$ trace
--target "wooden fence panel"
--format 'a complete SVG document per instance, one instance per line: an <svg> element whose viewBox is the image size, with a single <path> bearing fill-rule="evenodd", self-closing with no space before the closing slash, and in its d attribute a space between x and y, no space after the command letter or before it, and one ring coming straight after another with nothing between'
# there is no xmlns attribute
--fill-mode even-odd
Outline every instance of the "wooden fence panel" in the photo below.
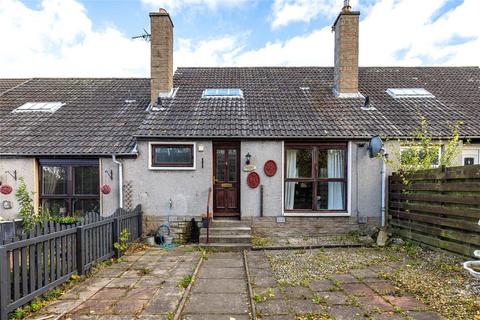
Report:
<svg viewBox="0 0 480 320"><path fill-rule="evenodd" d="M473 251L480 248L480 165L446 168L440 168L413 173L407 176L408 183L404 185L402 177L395 173L389 177L389 194L388 217L393 233L402 237L466 256L473 256Z"/></svg>
<svg viewBox="0 0 480 320"><path fill-rule="evenodd" d="M129 229L131 241L141 238L142 212L138 205L134 210L128 211L119 208L111 217L102 217L97 214L87 214L81 223L67 226L52 222L35 226L30 232L22 233L15 237L8 237L0 239L0 320L7 320L9 313L49 290L67 281L74 273L83 274L95 264L116 255L120 257L121 253L114 250L114 243L119 241L119 228L122 226ZM7 233L1 232L2 238Z"/></svg>

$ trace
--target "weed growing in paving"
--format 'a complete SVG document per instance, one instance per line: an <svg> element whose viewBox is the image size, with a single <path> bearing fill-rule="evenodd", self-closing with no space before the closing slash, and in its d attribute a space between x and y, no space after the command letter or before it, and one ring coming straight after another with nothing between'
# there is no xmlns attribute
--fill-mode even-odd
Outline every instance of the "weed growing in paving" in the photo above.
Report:
<svg viewBox="0 0 480 320"><path fill-rule="evenodd" d="M180 288L186 289L191 282L192 280L192 275L187 275L183 277L183 278L178 285L179 289Z"/></svg>
<svg viewBox="0 0 480 320"><path fill-rule="evenodd" d="M150 274L153 270L152 268L146 267L144 268L140 270L139 269L139 274L140 276L144 276Z"/></svg>
<svg viewBox="0 0 480 320"><path fill-rule="evenodd" d="M268 288L268 289L260 293L261 294L255 293L253 298L255 302L259 303L262 302L266 301L267 299L275 297L274 289L272 288Z"/></svg>
<svg viewBox="0 0 480 320"><path fill-rule="evenodd" d="M327 301L326 301L325 297L321 296L322 295L315 294L313 298L312 297L312 302L318 305L327 305Z"/></svg>

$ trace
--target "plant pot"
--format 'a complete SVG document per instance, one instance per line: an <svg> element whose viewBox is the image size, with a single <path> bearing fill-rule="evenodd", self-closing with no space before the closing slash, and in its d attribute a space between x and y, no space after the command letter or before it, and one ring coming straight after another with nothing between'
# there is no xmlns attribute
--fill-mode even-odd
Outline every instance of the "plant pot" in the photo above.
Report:
<svg viewBox="0 0 480 320"><path fill-rule="evenodd" d="M155 245L155 240L154 236L150 236L146 238L145 241L148 245L152 246Z"/></svg>
<svg viewBox="0 0 480 320"><path fill-rule="evenodd" d="M207 228L209 224L209 222L208 218L202 218L202 224L203 228Z"/></svg>
<svg viewBox="0 0 480 320"><path fill-rule="evenodd" d="M173 237L171 236L165 235L164 238L164 243L167 244L171 244L173 240Z"/></svg>

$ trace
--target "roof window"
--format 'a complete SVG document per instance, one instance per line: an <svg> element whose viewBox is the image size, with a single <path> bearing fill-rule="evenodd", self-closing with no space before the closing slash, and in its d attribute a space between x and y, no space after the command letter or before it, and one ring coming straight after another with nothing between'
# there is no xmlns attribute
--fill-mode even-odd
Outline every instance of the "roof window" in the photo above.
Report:
<svg viewBox="0 0 480 320"><path fill-rule="evenodd" d="M46 112L53 113L63 106L66 103L58 102L28 102L13 110L12 112L16 113L27 112Z"/></svg>
<svg viewBox="0 0 480 320"><path fill-rule="evenodd" d="M233 89L224 88L220 89L206 89L203 91L202 98L209 98L224 97L243 98L243 91L240 89Z"/></svg>
<svg viewBox="0 0 480 320"><path fill-rule="evenodd" d="M423 88L390 88L385 91L392 97L395 98L434 98L435 96L425 89Z"/></svg>

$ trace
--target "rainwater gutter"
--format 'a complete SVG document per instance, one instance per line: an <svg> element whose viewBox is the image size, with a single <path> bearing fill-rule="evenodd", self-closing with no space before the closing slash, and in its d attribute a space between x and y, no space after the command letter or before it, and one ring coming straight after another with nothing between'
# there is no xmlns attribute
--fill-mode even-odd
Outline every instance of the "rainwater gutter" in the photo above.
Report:
<svg viewBox="0 0 480 320"><path fill-rule="evenodd" d="M118 161L117 162L116 155L114 154L112 154L112 162L116 164L118 167L118 179L119 199L119 208L123 208L123 166L122 162Z"/></svg>

